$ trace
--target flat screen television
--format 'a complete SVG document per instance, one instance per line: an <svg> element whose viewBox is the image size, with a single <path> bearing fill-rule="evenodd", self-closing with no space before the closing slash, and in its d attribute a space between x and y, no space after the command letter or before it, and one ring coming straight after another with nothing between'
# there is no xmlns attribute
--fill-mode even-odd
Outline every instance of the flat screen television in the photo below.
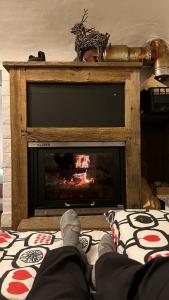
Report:
<svg viewBox="0 0 169 300"><path fill-rule="evenodd" d="M27 83L27 117L28 127L106 127L121 127L125 126L124 113L124 83Z"/></svg>

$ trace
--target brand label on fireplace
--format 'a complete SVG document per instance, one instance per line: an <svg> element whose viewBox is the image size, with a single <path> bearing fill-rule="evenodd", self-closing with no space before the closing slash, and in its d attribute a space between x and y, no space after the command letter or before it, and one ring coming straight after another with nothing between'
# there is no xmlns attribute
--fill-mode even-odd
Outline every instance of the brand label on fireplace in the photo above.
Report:
<svg viewBox="0 0 169 300"><path fill-rule="evenodd" d="M52 147L52 143L44 142L36 143L38 142L30 142L28 145L28 147L32 147L30 148L35 147Z"/></svg>
<svg viewBox="0 0 169 300"><path fill-rule="evenodd" d="M29 142L28 145L29 148L36 148L45 147L43 148L52 147L91 147L89 146L96 147L108 147L115 146L113 147L125 146L125 142L119 141L115 142Z"/></svg>

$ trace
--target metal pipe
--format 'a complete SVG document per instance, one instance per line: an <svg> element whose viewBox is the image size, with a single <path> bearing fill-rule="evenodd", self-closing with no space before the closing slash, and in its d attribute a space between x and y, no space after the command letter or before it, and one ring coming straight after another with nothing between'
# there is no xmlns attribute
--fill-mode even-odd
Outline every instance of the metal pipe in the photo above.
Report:
<svg viewBox="0 0 169 300"><path fill-rule="evenodd" d="M169 75L169 50L168 45L164 40L160 39L155 39L150 42L151 51L155 53L156 58L154 63L154 67L155 79L162 81L166 80Z"/></svg>
<svg viewBox="0 0 169 300"><path fill-rule="evenodd" d="M114 61L141 61L145 64L150 63L151 61L151 51L150 47L129 47L125 45L113 45L109 44L104 53L104 61L109 61L107 62Z"/></svg>
<svg viewBox="0 0 169 300"><path fill-rule="evenodd" d="M149 43L148 43L146 47L129 47L125 45L113 45L109 44L104 53L104 61L134 61L143 62L143 65L150 65L154 66L154 70L155 78L159 80L160 81L164 81L169 75L169 48L167 43L163 40L158 38L159 39L154 39Z"/></svg>

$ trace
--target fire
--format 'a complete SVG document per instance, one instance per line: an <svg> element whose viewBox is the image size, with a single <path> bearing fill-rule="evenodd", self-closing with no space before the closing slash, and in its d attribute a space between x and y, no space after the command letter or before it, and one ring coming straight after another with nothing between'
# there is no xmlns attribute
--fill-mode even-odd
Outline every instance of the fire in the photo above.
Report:
<svg viewBox="0 0 169 300"><path fill-rule="evenodd" d="M94 178L88 178L87 176L87 172L89 168L90 164L90 159L89 155L83 154L79 154L75 156L75 167L77 170L77 172L75 172L70 180L64 180L64 184L67 184L72 185L77 187L80 186L86 185L92 183L94 183Z"/></svg>
<svg viewBox="0 0 169 300"><path fill-rule="evenodd" d="M76 155L76 160L75 164L76 168L84 168L88 169L90 164L90 160L89 155Z"/></svg>

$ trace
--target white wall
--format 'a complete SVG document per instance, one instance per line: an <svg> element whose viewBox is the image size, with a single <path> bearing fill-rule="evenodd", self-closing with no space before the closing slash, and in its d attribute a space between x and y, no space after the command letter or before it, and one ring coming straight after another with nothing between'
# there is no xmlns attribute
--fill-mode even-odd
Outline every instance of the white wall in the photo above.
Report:
<svg viewBox="0 0 169 300"><path fill-rule="evenodd" d="M130 46L139 46L143 45L148 41L157 36L169 40L169 20L168 16L169 8L169 0L156 1L152 0L141 0L143 1L129 0L124 1L120 0L56 0L45 1L47 0L0 0L0 9L1 13L0 22L0 60L27 60L29 53L35 54L38 50L42 50L46 52L47 60L54 60L59 61L72 60L74 56L74 37L70 32L71 27L77 22L81 20L84 8L88 8L89 14L86 26L92 27L95 26L99 31L111 33L110 41L114 44L127 44Z"/></svg>

